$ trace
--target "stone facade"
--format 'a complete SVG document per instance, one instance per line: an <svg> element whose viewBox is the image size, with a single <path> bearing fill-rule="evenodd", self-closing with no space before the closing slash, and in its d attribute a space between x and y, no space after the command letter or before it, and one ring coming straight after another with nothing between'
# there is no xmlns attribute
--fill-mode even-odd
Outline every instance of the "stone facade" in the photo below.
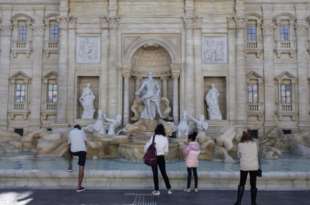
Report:
<svg viewBox="0 0 310 205"><path fill-rule="evenodd" d="M64 127L79 120L81 111L78 100L81 89L85 83L90 83L97 98L95 106L111 117L121 114L125 125L129 122L132 115L130 108L133 102L134 92L148 72L153 72L155 77L162 85L162 95L170 100L172 110L171 116L175 122L179 121L180 114L185 110L190 114L197 117L201 113L208 115L204 99L211 83L217 85L221 95L220 104L223 114L223 121L210 122L211 127L230 125L263 131L267 127L279 126L283 129L310 129L310 74L309 70L310 40L310 0L304 0L174 0L36 0L0 0L0 43L1 47L0 62L0 127L10 129L23 128L27 131L41 127Z"/></svg>

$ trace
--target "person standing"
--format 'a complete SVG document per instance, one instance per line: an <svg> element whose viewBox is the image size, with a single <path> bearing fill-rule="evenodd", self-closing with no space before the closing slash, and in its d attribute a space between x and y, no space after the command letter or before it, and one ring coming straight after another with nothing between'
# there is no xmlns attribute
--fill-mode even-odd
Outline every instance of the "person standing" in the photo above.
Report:
<svg viewBox="0 0 310 205"><path fill-rule="evenodd" d="M193 132L193 133L189 135L188 139L188 143L184 148L183 152L185 157L185 161L187 168L187 186L185 190L183 191L188 192L192 191L191 190L191 182L192 174L194 177L194 191L197 192L198 192L198 180L197 169L199 164L199 160L200 148L199 144L196 140L197 134L197 132Z"/></svg>
<svg viewBox="0 0 310 205"><path fill-rule="evenodd" d="M146 152L149 147L152 143L154 137L154 141L156 149L157 161L156 165L152 167L153 178L154 184L154 190L152 193L153 195L158 196L160 195L159 187L158 172L158 166L160 170L166 186L168 194L172 194L171 187L168 176L166 172L166 168L165 155L168 153L169 147L168 139L167 139L164 126L162 124L158 124L155 130L154 136L152 136L150 140L145 144L144 148L144 152Z"/></svg>
<svg viewBox="0 0 310 205"><path fill-rule="evenodd" d="M240 159L240 180L238 188L237 199L235 205L241 205L241 203L243 195L248 174L250 175L251 195L251 205L256 205L257 187L256 188L257 177L257 173L259 168L258 155L258 148L257 144L249 134L248 132L244 131L242 135L240 143L238 145L238 155Z"/></svg>
<svg viewBox="0 0 310 205"><path fill-rule="evenodd" d="M71 168L71 172L72 170L72 162L73 156L78 156L79 173L78 180L78 186L76 190L77 192L81 192L86 190L85 189L82 185L82 184L84 177L84 171L86 160L87 151L86 150L86 135L85 133L78 124L73 127L75 128L71 130L69 134L68 142L69 146L69 154L70 152L69 159L69 172Z"/></svg>

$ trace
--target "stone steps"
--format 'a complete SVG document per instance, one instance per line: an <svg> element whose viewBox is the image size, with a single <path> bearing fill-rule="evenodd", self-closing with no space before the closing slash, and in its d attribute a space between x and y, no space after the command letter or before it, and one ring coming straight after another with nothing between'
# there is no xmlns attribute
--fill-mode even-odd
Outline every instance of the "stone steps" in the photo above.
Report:
<svg viewBox="0 0 310 205"><path fill-rule="evenodd" d="M29 170L0 170L0 188L10 189L11 188L53 189L74 189L76 186L78 172L69 173L61 170L51 171ZM85 177L84 184L87 189L120 189L124 190L137 189L153 189L153 184L151 170L147 171L127 171L113 170L109 171L87 170ZM310 190L310 173L306 172L263 172L263 178L258 178L258 190ZM199 188L202 189L223 190L236 189L239 181L239 172L229 172L217 171L211 172L203 171L199 171ZM174 171L167 171L170 178L171 183L174 190L180 190L184 189L186 181L186 170ZM164 186L161 179L161 190Z"/></svg>

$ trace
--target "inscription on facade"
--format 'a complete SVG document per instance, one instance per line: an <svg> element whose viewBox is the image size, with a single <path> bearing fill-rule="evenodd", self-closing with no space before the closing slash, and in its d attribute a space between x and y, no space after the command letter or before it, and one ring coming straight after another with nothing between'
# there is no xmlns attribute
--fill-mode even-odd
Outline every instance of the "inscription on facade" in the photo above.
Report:
<svg viewBox="0 0 310 205"><path fill-rule="evenodd" d="M78 38L77 36L76 55L76 62L79 64L99 64L101 59L100 58L101 54L100 53L100 37L94 36L79 36Z"/></svg>
<svg viewBox="0 0 310 205"><path fill-rule="evenodd" d="M213 37L206 36L203 40L203 54L202 52L203 58L203 63L206 64L226 64L227 62L227 38L223 36L224 37Z"/></svg>

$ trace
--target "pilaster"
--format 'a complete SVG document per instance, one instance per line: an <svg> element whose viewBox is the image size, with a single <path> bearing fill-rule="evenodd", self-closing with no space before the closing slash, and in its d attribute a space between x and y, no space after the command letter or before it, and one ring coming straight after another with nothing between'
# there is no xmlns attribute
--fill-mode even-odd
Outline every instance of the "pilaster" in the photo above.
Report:
<svg viewBox="0 0 310 205"><path fill-rule="evenodd" d="M298 75L298 102L299 124L300 128L309 124L309 110L310 112L309 105L309 89L307 75L308 77L308 65L307 58L308 60L307 47L306 43L308 39L307 34L308 36L308 28L309 26L306 21L307 14L308 10L307 10L302 6L297 5L295 9L299 12L296 12L297 16L296 28L297 42L297 53Z"/></svg>
<svg viewBox="0 0 310 205"><path fill-rule="evenodd" d="M44 36L44 27L45 27L43 23L44 14L44 10L42 9L36 9L35 12L35 24L33 28L33 73L32 78L30 102L31 122L30 121L31 126L36 127L40 127L41 108L42 80L42 73L43 61L42 56L43 58Z"/></svg>
<svg viewBox="0 0 310 205"><path fill-rule="evenodd" d="M119 70L118 51L118 45L119 41L118 40L119 22L120 18L113 16L115 17L109 17L108 22L109 20L109 44L110 42L109 49L109 58L108 77L109 75L108 84L109 87L108 92L108 111L110 116L114 116L120 113L118 113L121 99L119 99L120 93L120 83L119 81L120 79L118 75L120 68Z"/></svg>
<svg viewBox="0 0 310 205"><path fill-rule="evenodd" d="M264 87L265 93L264 91L265 97L264 96L265 102L265 127L269 127L274 125L275 109L276 109L275 104L275 98L276 96L274 86L274 79L275 75L274 72L274 64L273 59L274 55L273 51L274 43L273 35L274 29L274 25L272 19L272 9L270 5L265 5L267 6L263 6L263 28L264 50L264 80L265 84Z"/></svg>
<svg viewBox="0 0 310 205"><path fill-rule="evenodd" d="M8 124L8 114L9 94L10 96L9 89L9 84L10 62L11 38L12 28L10 23L11 9L9 8L4 8L2 11L2 15L1 20L2 20L0 44L1 46L0 54L1 52L0 59L0 73L1 71L0 80L0 107L1 105L0 114L0 127L2 127L7 128Z"/></svg>
<svg viewBox="0 0 310 205"><path fill-rule="evenodd" d="M57 108L56 123L61 125L65 125L67 122L66 108L67 102L67 83L68 56L68 22L69 20L67 16L60 16L59 19L60 34L59 43L59 49L58 70L58 94Z"/></svg>

